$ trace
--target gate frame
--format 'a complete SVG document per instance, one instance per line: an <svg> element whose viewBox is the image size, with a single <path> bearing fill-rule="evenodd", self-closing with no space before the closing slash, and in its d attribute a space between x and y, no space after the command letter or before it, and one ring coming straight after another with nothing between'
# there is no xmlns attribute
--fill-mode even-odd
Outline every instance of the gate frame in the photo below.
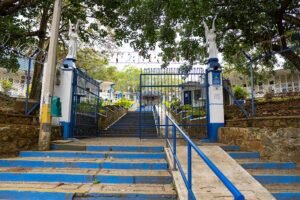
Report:
<svg viewBox="0 0 300 200"><path fill-rule="evenodd" d="M206 123L205 125L199 124L177 124L182 127L189 126L196 126L205 128L206 136L203 140L207 140L209 136L208 129L208 119L209 115L208 110L208 99L206 94L207 92L207 74L205 70L205 69L198 67L197 68L193 68L192 71L195 70L199 70L199 72L189 72L188 74L180 73L179 68L168 68L164 69L158 68L146 68L143 70L141 70L140 77L140 86L139 105L140 103L139 110L139 137L142 138L142 130L143 126L142 121L142 112L143 92L143 88L155 87L164 88L180 87L178 83L178 85L147 85L143 85L143 76L162 76L166 75L177 76L182 75L180 76L187 75L196 76L198 75L200 79L199 82L199 88L201 92L205 92L205 106L201 106L205 109L206 113ZM155 123L155 126L158 130L162 127L168 127L172 126L165 123L165 124L160 123L161 118L158 113L158 119L154 119L159 123ZM151 71L153 69L158 70L162 70L162 72L160 73L151 73L145 72L145 70L149 70ZM158 112L154 104L154 108L150 111L154 112ZM167 70L174 70L170 72L172 73L162 73L166 71ZM201 80L205 80L202 86L201 85ZM160 104L165 107L167 106L162 104L164 103ZM173 71L177 70L178 72L176 73ZM204 89L205 91L202 90Z"/></svg>
<svg viewBox="0 0 300 200"><path fill-rule="evenodd" d="M91 137L95 136L95 137L99 136L99 128L98 124L99 122L99 118L100 98L100 83L95 80L78 68L73 68L72 92L71 109L71 117L70 132L69 137L73 138L74 137ZM76 135L76 125L77 127L76 118L76 105L78 105L78 97L80 98L78 94L77 93L76 95L78 87L79 88L90 94L91 94L96 97L97 101L95 108L96 110L94 114L95 126L96 130L95 135L91 135L81 136ZM84 88L78 86L78 76L82 78L86 81L90 83L97 88L97 94L93 93L95 92L88 91ZM80 104L80 99L79 102Z"/></svg>

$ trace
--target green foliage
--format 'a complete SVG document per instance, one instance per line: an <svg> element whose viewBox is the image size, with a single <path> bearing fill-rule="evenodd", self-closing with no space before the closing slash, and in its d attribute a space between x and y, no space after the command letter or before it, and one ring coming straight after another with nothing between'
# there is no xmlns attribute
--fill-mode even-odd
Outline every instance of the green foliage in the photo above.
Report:
<svg viewBox="0 0 300 200"><path fill-rule="evenodd" d="M76 105L76 111L79 112L95 112L96 102L94 101L83 101L85 102L80 102L80 103Z"/></svg>
<svg viewBox="0 0 300 200"><path fill-rule="evenodd" d="M278 0L268 1L253 0L225 1L213 0L209 1L203 0L194 1L178 0L167 1L149 0L115 1L77 0L63 0L62 21L60 28L60 48L64 50L61 57L66 54L66 43L68 32L68 22L69 18L73 23L80 19L82 25L79 33L81 41L92 47L107 47L105 51L100 53L105 54L113 49L112 45L115 41L119 45L130 40L130 45L142 55L146 57L149 56L149 51L155 49L157 45L162 49L163 66L167 66L172 61L185 60L183 71L189 70L195 62L205 63L208 57L205 42L202 20L206 20L210 27L213 18L217 16L216 26L218 47L226 62L233 65L236 70L248 75L249 68L243 50L255 57L259 55L271 52L276 52L294 45L296 41L291 39L292 31L299 31L299 1ZM40 48L45 50L48 46L50 24L52 16L54 1L50 0L38 1L24 0L23 4L18 4L13 1L8 1L4 4L0 4L0 42L8 32L10 36L9 44L24 43L37 44ZM285 66L300 69L300 49L279 54L285 59ZM267 72L280 62L273 56L263 60L254 68L257 73L262 68ZM96 58L97 64L89 68L95 78L106 80L105 70L101 67L105 60ZM9 63L4 59L8 59L0 53L0 64L10 68L17 69L17 62ZM120 76L110 76L116 72L115 68L109 68L107 72L113 81L117 81ZM40 82L41 74L34 77L33 82ZM33 92L37 85L33 83ZM98 69L94 71L93 67ZM200 39L192 39L196 37Z"/></svg>
<svg viewBox="0 0 300 200"><path fill-rule="evenodd" d="M114 105L122 106L123 107L127 109L129 109L134 103L135 102L130 100L123 98L114 103Z"/></svg>
<svg viewBox="0 0 300 200"><path fill-rule="evenodd" d="M137 68L133 66L126 66L122 71L116 72L116 80L114 80L116 85L115 86L115 90L118 91L126 92L127 91L132 92L136 92L139 90L140 78L140 69Z"/></svg>
<svg viewBox="0 0 300 200"><path fill-rule="evenodd" d="M181 105L180 108L182 110L188 111L192 110L192 106L188 104L184 105Z"/></svg>
<svg viewBox="0 0 300 200"><path fill-rule="evenodd" d="M12 89L13 87L13 82L7 79L6 79L2 81L1 84L2 88L6 91L8 91Z"/></svg>
<svg viewBox="0 0 300 200"><path fill-rule="evenodd" d="M180 100L178 98L174 97L173 97L170 103L170 108L174 110L177 109L179 109L181 104Z"/></svg>
<svg viewBox="0 0 300 200"><path fill-rule="evenodd" d="M249 95L250 94L246 91L240 86L235 86L233 91L234 95L237 100L245 100Z"/></svg>

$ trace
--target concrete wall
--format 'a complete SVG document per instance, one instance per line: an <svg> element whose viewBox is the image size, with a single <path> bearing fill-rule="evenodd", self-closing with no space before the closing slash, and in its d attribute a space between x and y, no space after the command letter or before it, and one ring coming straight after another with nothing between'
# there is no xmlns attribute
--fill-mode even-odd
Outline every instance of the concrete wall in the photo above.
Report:
<svg viewBox="0 0 300 200"><path fill-rule="evenodd" d="M300 150L300 128L276 128L278 129L270 128L249 128L229 127L219 128L219 142L221 143L239 145L241 148L241 150L250 151L259 151L263 159L277 161L291 161L300 163L300 158L299 154Z"/></svg>
<svg viewBox="0 0 300 200"><path fill-rule="evenodd" d="M263 128L267 127L272 128L285 128L289 127L300 128L300 116L275 116L273 117L258 117L247 119L240 119L230 120L226 120L225 126L228 127L245 127L243 128L250 127L256 127Z"/></svg>
<svg viewBox="0 0 300 200"><path fill-rule="evenodd" d="M12 124L14 125L4 124L0 124L0 157L5 157L16 156L20 151L29 150L37 150L38 146L39 128L36 126L30 125ZM59 127L53 127L52 129L52 133L51 138L52 140L59 139L60 139L62 135L61 132L61 128Z"/></svg>

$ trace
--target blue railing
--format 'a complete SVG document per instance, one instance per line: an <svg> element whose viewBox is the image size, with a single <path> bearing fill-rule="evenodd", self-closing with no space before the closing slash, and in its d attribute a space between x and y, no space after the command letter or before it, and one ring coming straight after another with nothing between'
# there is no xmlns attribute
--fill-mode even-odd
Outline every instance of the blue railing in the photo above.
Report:
<svg viewBox="0 0 300 200"><path fill-rule="evenodd" d="M178 167L185 184L188 191L188 199L191 200L196 199L192 188L192 147L195 151L215 174L223 183L226 187L232 194L233 195L235 200L243 200L245 199L243 195L231 182L213 163L194 143L184 132L176 123L173 119L170 118L168 114L166 114L166 127L165 131L166 141L167 147L169 147L172 153L174 162L173 165L174 171ZM187 178L177 156L176 147L176 139L177 139L176 135L177 129L181 135L186 141L188 146L187 145L188 158L187 156L188 161L187 172ZM171 126L172 128L172 133L173 145L171 145L169 138L169 126ZM169 121L172 123L169 125Z"/></svg>

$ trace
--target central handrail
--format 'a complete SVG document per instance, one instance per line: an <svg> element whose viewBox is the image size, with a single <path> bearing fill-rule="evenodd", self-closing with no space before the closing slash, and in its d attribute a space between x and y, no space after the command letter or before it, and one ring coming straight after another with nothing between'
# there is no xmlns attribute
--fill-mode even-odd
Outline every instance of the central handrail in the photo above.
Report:
<svg viewBox="0 0 300 200"><path fill-rule="evenodd" d="M189 200L194 199L196 199L193 192L192 187L192 147L196 152L208 166L214 173L222 182L225 186L232 194L233 195L235 200L244 200L245 198L243 195L233 184L215 165L200 149L184 132L176 123L173 119L170 118L168 113L166 113L166 126L165 131L166 141L167 147L169 147L173 155L173 162L174 160L173 167L175 171L177 166L179 170L186 186L188 191L188 198ZM180 131L179 132L187 142L188 146L188 176L187 178L177 156L176 151L176 130ZM169 140L169 120L172 124L172 129L173 149Z"/></svg>

